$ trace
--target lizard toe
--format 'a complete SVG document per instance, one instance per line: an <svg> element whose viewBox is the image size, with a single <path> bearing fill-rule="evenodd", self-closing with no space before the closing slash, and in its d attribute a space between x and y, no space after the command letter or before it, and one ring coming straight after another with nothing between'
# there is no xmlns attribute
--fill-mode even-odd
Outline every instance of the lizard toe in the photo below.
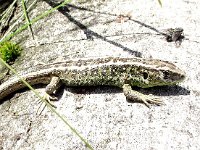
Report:
<svg viewBox="0 0 200 150"><path fill-rule="evenodd" d="M50 96L49 94L45 93L43 97L43 99L44 99L52 106L56 108L56 106L50 101L57 101L59 99L56 97Z"/></svg>

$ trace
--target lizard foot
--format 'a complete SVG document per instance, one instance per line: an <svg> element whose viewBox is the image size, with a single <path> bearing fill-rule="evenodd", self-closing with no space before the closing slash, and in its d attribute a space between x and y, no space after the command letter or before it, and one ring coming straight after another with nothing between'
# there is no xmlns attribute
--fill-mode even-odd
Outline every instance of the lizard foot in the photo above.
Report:
<svg viewBox="0 0 200 150"><path fill-rule="evenodd" d="M50 101L57 101L59 99L56 97L50 96L49 94L45 93L43 97L43 99L45 99L49 104L55 108L57 107Z"/></svg>
<svg viewBox="0 0 200 150"><path fill-rule="evenodd" d="M150 105L149 104L162 105L164 104L162 100L161 100L157 97L156 97L149 95L142 95L140 98L143 103L148 107L150 107Z"/></svg>
<svg viewBox="0 0 200 150"><path fill-rule="evenodd" d="M159 99L159 98L151 96L152 95L145 95L137 91L133 90L132 89L130 85L126 84L124 84L123 87L123 92L127 99L137 102L142 102L148 107L150 107L150 104L154 104L159 105L163 104L162 100Z"/></svg>

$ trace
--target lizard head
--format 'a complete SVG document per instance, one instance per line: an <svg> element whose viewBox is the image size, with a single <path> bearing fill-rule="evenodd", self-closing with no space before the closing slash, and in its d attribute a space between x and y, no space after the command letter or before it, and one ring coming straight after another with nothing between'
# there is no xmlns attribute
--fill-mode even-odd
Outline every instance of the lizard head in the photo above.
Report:
<svg viewBox="0 0 200 150"><path fill-rule="evenodd" d="M184 80L186 76L185 72L183 71L172 63L168 62L169 61L153 60L144 60L144 62L142 62L142 65L138 66L138 74L140 71L140 74L137 79L137 82L136 80L132 80L132 85L135 86L135 85L140 87L145 88L157 86L172 85L174 85Z"/></svg>

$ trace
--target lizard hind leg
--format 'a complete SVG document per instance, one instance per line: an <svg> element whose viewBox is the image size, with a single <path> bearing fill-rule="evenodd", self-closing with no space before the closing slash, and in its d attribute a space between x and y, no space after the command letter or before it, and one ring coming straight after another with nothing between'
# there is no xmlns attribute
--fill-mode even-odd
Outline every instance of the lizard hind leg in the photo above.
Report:
<svg viewBox="0 0 200 150"><path fill-rule="evenodd" d="M144 103L147 107L150 107L150 104L154 104L159 105L163 104L162 100L159 99L159 98L147 95L145 95L137 91L132 90L131 86L128 84L124 84L123 87L123 92L127 99L128 99L132 100L136 102L140 102Z"/></svg>

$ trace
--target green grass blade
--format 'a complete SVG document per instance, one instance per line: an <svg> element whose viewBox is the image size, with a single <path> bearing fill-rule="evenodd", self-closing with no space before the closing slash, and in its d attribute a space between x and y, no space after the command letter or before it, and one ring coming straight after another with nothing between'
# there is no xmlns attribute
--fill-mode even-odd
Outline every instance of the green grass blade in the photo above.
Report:
<svg viewBox="0 0 200 150"><path fill-rule="evenodd" d="M159 3L162 8L162 4L161 0L158 0Z"/></svg>
<svg viewBox="0 0 200 150"><path fill-rule="evenodd" d="M24 0L22 0L22 6L25 18L25 19L29 25L29 27L33 40L34 38L34 36L33 31L31 26L29 17L27 11L27 10Z"/></svg>

